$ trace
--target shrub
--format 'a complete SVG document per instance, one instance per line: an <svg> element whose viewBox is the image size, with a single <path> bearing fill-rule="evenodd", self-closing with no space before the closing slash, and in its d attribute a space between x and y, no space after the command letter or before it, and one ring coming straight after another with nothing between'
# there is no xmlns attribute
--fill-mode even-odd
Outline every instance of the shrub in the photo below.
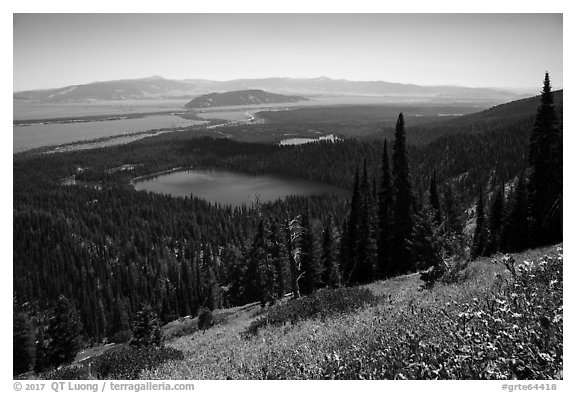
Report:
<svg viewBox="0 0 576 393"><path fill-rule="evenodd" d="M92 371L98 379L138 379L140 373L144 370L154 368L167 361L172 360L183 360L183 353L173 348L163 347L143 347L139 348L129 347L117 351L105 354L95 359L92 365Z"/></svg>
<svg viewBox="0 0 576 393"><path fill-rule="evenodd" d="M163 334L164 339L168 341L175 338L192 334L198 331L198 323L197 319L189 317L183 317L171 322L166 325L162 328Z"/></svg>
<svg viewBox="0 0 576 393"><path fill-rule="evenodd" d="M198 318L198 329L202 330L206 330L213 326L214 322L214 318L211 310L207 308L203 308L199 311Z"/></svg>
<svg viewBox="0 0 576 393"><path fill-rule="evenodd" d="M323 289L318 291L310 295L271 307L265 314L253 322L251 324L245 332L247 336L255 335L261 327L269 325L278 326L288 323L294 324L301 320L309 319L318 317L322 319L335 315L348 313L357 310L363 306L376 304L377 298L373 295L371 291L365 288L353 287L355 288Z"/></svg>
<svg viewBox="0 0 576 393"><path fill-rule="evenodd" d="M184 358L182 352L174 348L160 347L143 347L139 348L131 347L125 347L119 350L110 352L100 356L88 363L64 366L52 371L41 374L39 379L54 380L74 380L99 379L114 379L125 380L138 379L142 371L155 368L167 361L174 360L181 360Z"/></svg>
<svg viewBox="0 0 576 393"><path fill-rule="evenodd" d="M422 288L427 289L432 289L434 286L442 277L446 273L447 267L443 260L439 265L434 266L430 267L426 270L420 273L420 279L423 281Z"/></svg>
<svg viewBox="0 0 576 393"><path fill-rule="evenodd" d="M469 264L469 260L465 258L459 257L453 257L448 260L446 264L446 268L441 277L441 281L446 284L451 284L463 282L469 278L470 271L468 269Z"/></svg>
<svg viewBox="0 0 576 393"><path fill-rule="evenodd" d="M90 379L89 367L85 365L69 365L67 366L63 366L58 369L47 372L40 375L40 379L49 380L83 380Z"/></svg>
<svg viewBox="0 0 576 393"><path fill-rule="evenodd" d="M114 333L110 338L110 342L116 343L118 344L125 343L129 342L132 337L132 331L130 330L125 330Z"/></svg>
<svg viewBox="0 0 576 393"><path fill-rule="evenodd" d="M507 279L466 302L454 301L448 302L442 307L424 307L416 312L402 311L393 316L395 326L402 330L389 325L377 323L372 330L354 338L364 342L347 347L337 346L337 352L327 354L318 377L332 379L527 379L535 380L562 379L563 359L563 304L562 251L559 247L557 255L547 255L537 260L525 261L513 267L512 258L506 255L501 261L512 274Z"/></svg>

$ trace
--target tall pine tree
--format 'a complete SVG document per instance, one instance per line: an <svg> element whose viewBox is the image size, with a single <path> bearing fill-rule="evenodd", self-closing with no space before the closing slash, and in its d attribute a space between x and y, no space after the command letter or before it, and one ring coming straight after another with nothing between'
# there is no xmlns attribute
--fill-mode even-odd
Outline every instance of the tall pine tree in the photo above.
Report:
<svg viewBox="0 0 576 393"><path fill-rule="evenodd" d="M29 370L32 361L29 350L30 344L30 327L29 318L27 314L21 311L13 309L13 375L19 375Z"/></svg>
<svg viewBox="0 0 576 393"><path fill-rule="evenodd" d="M348 285L364 284L373 281L377 250L373 219L374 215L374 208L373 195L368 177L366 160L364 160L362 179L360 187L361 202L359 214L358 231L358 235L355 258L353 267L347 280Z"/></svg>
<svg viewBox="0 0 576 393"><path fill-rule="evenodd" d="M488 234L486 243L485 254L490 255L500 250L500 244L502 224L504 204L504 192L503 187L497 187L493 193L493 199L490 206L488 214L488 225L487 223Z"/></svg>
<svg viewBox="0 0 576 393"><path fill-rule="evenodd" d="M288 261L290 284L290 289L291 289L293 298L296 299L300 297L299 279L300 277L300 267L298 254L300 239L299 223L297 218L290 220L286 220L284 224L284 232Z"/></svg>
<svg viewBox="0 0 576 393"><path fill-rule="evenodd" d="M410 182L409 165L406 150L406 136L404 126L404 115L400 113L396 125L395 136L392 161L393 165L392 171L393 191L393 207L392 211L393 217L392 244L393 242L392 265L392 274L401 274L409 272L415 267L411 257L409 246L413 230L413 196Z"/></svg>
<svg viewBox="0 0 576 393"><path fill-rule="evenodd" d="M204 305L212 311L220 307L221 303L220 287L217 279L215 261L210 248L209 251L204 255L207 255L205 262L204 268L206 272L205 276L206 280L204 290Z"/></svg>
<svg viewBox="0 0 576 393"><path fill-rule="evenodd" d="M38 328L36 334L35 350L34 371L37 374L44 371L49 367L50 363L50 358L46 341L43 321L39 321Z"/></svg>
<svg viewBox="0 0 576 393"><path fill-rule="evenodd" d="M356 259L356 255L358 238L358 234L359 218L362 201L361 189L358 168L355 175L350 207L350 211L346 225L345 231L342 240L345 244L340 250L345 251L340 254L341 262L342 275L347 279L350 275Z"/></svg>
<svg viewBox="0 0 576 393"><path fill-rule="evenodd" d="M529 161L529 180L528 185L531 238L533 242L532 246L537 246L562 241L562 139L556 115L548 72L546 72L540 103L530 138Z"/></svg>
<svg viewBox="0 0 576 393"><path fill-rule="evenodd" d="M54 308L54 313L48 325L47 334L49 338L48 347L48 351L51 365L55 367L64 364L72 362L81 347L81 335L82 327L78 313L73 305L65 296L61 295L58 299Z"/></svg>
<svg viewBox="0 0 576 393"><path fill-rule="evenodd" d="M287 276L289 275L287 262L286 247L284 243L280 225L276 222L273 221L270 232L270 255L274 268L274 294L277 299L282 299L288 288Z"/></svg>
<svg viewBox="0 0 576 393"><path fill-rule="evenodd" d="M162 337L160 327L160 322L156 313L149 304L145 303L141 305L141 309L137 313L134 322L133 338L130 344L137 347L144 347L156 345L158 346L162 344Z"/></svg>
<svg viewBox="0 0 576 393"><path fill-rule="evenodd" d="M412 257L418 270L423 270L441 265L442 261L442 249L441 238L438 234L439 228L434 225L434 211L431 209L424 208L415 212L414 217L414 231L412 239L409 241Z"/></svg>
<svg viewBox="0 0 576 393"><path fill-rule="evenodd" d="M273 286L274 284L271 275L273 276L274 272L270 259L269 252L269 233L262 218L259 223L257 233L252 246L249 251L248 260L248 268L246 274L247 283L246 287L247 293L245 298L249 301L259 301L263 307L272 300L274 290Z"/></svg>
<svg viewBox="0 0 576 393"><path fill-rule="evenodd" d="M483 256L486 244L487 236L484 207L482 191L480 190L476 207L476 225L474 233L473 242L471 249L471 258L474 259L480 256Z"/></svg>
<svg viewBox="0 0 576 393"><path fill-rule="evenodd" d="M382 155L382 167L380 189L378 195L378 227L377 250L377 270L379 278L387 278L391 273L390 261L391 245L391 216L390 211L392 203L392 190L387 147L387 141L385 138Z"/></svg>
<svg viewBox="0 0 576 393"><path fill-rule="evenodd" d="M446 184L444 188L443 201L444 202L443 211L444 220L442 224L444 234L459 237L462 233L464 224L461 218L461 209L454 195L454 191L452 185Z"/></svg>
<svg viewBox="0 0 576 393"><path fill-rule="evenodd" d="M330 218L326 223L323 233L322 252L321 260L323 267L323 283L326 287L333 288L339 287L341 279L338 263L335 254L335 248L332 224L332 220Z"/></svg>
<svg viewBox="0 0 576 393"><path fill-rule="evenodd" d="M310 294L321 287L321 268L318 253L318 244L310 221L308 212L305 212L302 216L301 228L302 232L301 236L300 261L300 265L301 277L299 281L299 285L301 294L304 295Z"/></svg>
<svg viewBox="0 0 576 393"><path fill-rule="evenodd" d="M439 197L437 192L436 171L434 168L430 183L429 192L429 201L430 207L433 212L433 218L436 225L440 224L441 220L441 214Z"/></svg>
<svg viewBox="0 0 576 393"><path fill-rule="evenodd" d="M501 241L502 252L517 252L528 248L530 244L528 224L528 200L526 186L525 175L523 171L517 180L513 191L508 199L502 228Z"/></svg>

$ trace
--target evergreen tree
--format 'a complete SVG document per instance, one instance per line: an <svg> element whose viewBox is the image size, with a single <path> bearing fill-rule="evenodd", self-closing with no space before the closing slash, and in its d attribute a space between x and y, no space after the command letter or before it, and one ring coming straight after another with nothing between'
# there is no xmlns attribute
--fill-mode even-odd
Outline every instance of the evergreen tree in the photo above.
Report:
<svg viewBox="0 0 576 393"><path fill-rule="evenodd" d="M380 188L378 196L378 229L377 252L377 268L379 278L385 278L390 275L391 231L391 217L390 210L392 202L392 196L391 181L387 148L387 140L385 139L383 148L382 159L382 168Z"/></svg>
<svg viewBox="0 0 576 393"><path fill-rule="evenodd" d="M429 204L433 212L433 218L437 225L441 222L442 218L441 214L439 197L437 191L436 174L436 170L434 169L430 183L429 192Z"/></svg>
<svg viewBox="0 0 576 393"><path fill-rule="evenodd" d="M110 341L119 343L128 341L131 336L130 325L130 321L128 308L127 301L123 298L119 298L114 304L114 308L112 314L111 323L109 329L108 336Z"/></svg>
<svg viewBox="0 0 576 393"><path fill-rule="evenodd" d="M393 188L393 229L392 233L393 245L393 251L392 255L393 267L392 272L395 274L402 274L411 271L414 267L408 247L413 230L413 219L412 214L413 204L413 199L410 181L408 158L406 152L406 137L404 127L404 118L402 113L400 113L396 125L395 137L392 160L393 164L392 172Z"/></svg>
<svg viewBox="0 0 576 393"><path fill-rule="evenodd" d="M274 268L274 294L277 299L282 299L288 290L288 282L287 278L289 274L287 264L287 251L283 239L280 226L275 222L271 226L270 243L270 256L271 256Z"/></svg>
<svg viewBox="0 0 576 393"><path fill-rule="evenodd" d="M504 191L502 186L494 190L494 195L490 207L488 215L488 234L485 251L485 255L491 255L499 251L500 247L501 232L502 226L504 203Z"/></svg>
<svg viewBox="0 0 576 393"><path fill-rule="evenodd" d="M359 211L358 238L356 248L356 254L354 260L354 264L347 280L347 285L365 284L371 282L374 277L374 268L377 254L376 239L374 235L374 225L373 221L374 211L373 194L368 180L367 165L365 159L364 164L360 189L361 203Z"/></svg>
<svg viewBox="0 0 576 393"><path fill-rule="evenodd" d="M344 273L345 260L348 254L348 245L347 238L348 234L347 225L347 218L345 218L341 225L340 232L340 236L337 249L338 250L337 255L338 264L341 278L341 283L344 284L342 281L342 277Z"/></svg>
<svg viewBox="0 0 576 393"><path fill-rule="evenodd" d="M284 229L290 275L290 286L293 298L296 299L300 297L299 279L300 277L299 254L298 255L300 233L298 229L299 225L297 217L295 219L285 221Z"/></svg>
<svg viewBox="0 0 576 393"><path fill-rule="evenodd" d="M274 304L276 300L276 280L274 267L272 258L270 256L269 252L267 252L264 258L259 261L259 279L261 283L261 290L260 303L262 307Z"/></svg>
<svg viewBox="0 0 576 393"><path fill-rule="evenodd" d="M263 307L272 300L273 292L273 281L270 276L274 274L271 265L269 250L269 233L262 218L259 224L257 233L252 247L249 252L248 261L247 280L248 280L246 297L247 301L259 300Z"/></svg>
<svg viewBox="0 0 576 393"><path fill-rule="evenodd" d="M220 308L222 302L219 281L217 274L218 270L217 261L211 246L208 245L202 249L202 257L201 274L202 278L201 285L201 293L202 305L212 310Z"/></svg>
<svg viewBox="0 0 576 393"><path fill-rule="evenodd" d="M192 314L192 309L191 304L194 300L192 296L191 286L192 284L191 279L191 275L189 267L188 261L182 260L180 264L180 268L181 284L179 287L179 295L181 307L181 313L186 316Z"/></svg>
<svg viewBox="0 0 576 393"><path fill-rule="evenodd" d="M69 300L65 296L61 295L58 299L53 310L53 315L49 322L48 328L46 333L49 338L48 347L48 351L51 365L57 367L60 365L72 362L80 349L82 342L81 338L82 326L77 312L75 308Z"/></svg>
<svg viewBox="0 0 576 393"><path fill-rule="evenodd" d="M21 311L13 310L13 375L18 375L28 371L32 362L29 350L30 344L30 325L28 315Z"/></svg>
<svg viewBox="0 0 576 393"><path fill-rule="evenodd" d="M192 266L191 270L193 274L192 283L193 283L192 288L193 293L193 297L198 300L199 304L203 302L203 293L202 288L205 282L204 278L203 269L201 268L200 257L199 253L195 253L191 258Z"/></svg>
<svg viewBox="0 0 576 393"><path fill-rule="evenodd" d="M547 244L562 241L562 141L551 90L551 86L548 72L546 72L540 103L530 138L529 153L529 180L528 184L529 198L529 206L531 237L534 246Z"/></svg>
<svg viewBox="0 0 576 393"><path fill-rule="evenodd" d="M149 304L145 303L137 313L133 325L134 325L133 332L133 337L130 344L137 347L144 347L156 345L162 345L162 337L160 327L160 323L157 315Z"/></svg>
<svg viewBox="0 0 576 393"><path fill-rule="evenodd" d="M207 308L208 308L212 311L221 307L221 299L220 288L217 277L215 271L214 261L211 257L206 267L207 275L206 273L207 280L205 290L204 302Z"/></svg>
<svg viewBox="0 0 576 393"><path fill-rule="evenodd" d="M461 209L454 196L453 187L448 183L444 188L444 196L443 194L444 206L443 210L444 216L444 220L442 225L444 233L450 235L457 236L461 236L464 224L461 218Z"/></svg>
<svg viewBox="0 0 576 393"><path fill-rule="evenodd" d="M321 279L321 268L317 252L318 247L316 238L307 212L302 215L301 232L301 242L300 265L301 277L299 284L301 294L305 295L310 294L320 287Z"/></svg>
<svg viewBox="0 0 576 393"><path fill-rule="evenodd" d="M341 279L338 263L335 254L335 248L331 218L327 222L323 232L322 253L321 260L323 267L323 283L326 287L333 288L339 287Z"/></svg>
<svg viewBox="0 0 576 393"><path fill-rule="evenodd" d="M414 193L413 198L413 205L412 203L413 209L413 214L416 214L423 209L424 209L424 193L422 189L418 188L416 192Z"/></svg>
<svg viewBox="0 0 576 393"><path fill-rule="evenodd" d="M476 227L474 232L473 243L471 249L471 258L474 259L480 256L483 256L486 244L487 236L484 208L483 197L482 192L480 190L476 207Z"/></svg>
<svg viewBox="0 0 576 393"><path fill-rule="evenodd" d="M360 184L358 169L356 169L350 207L350 211L347 222L346 231L342 240L346 242L344 249L347 253L345 255L341 255L341 265L343 277L350 277L350 275L356 260L358 237L358 230L360 211L362 202L362 198Z"/></svg>
<svg viewBox="0 0 576 393"><path fill-rule="evenodd" d="M41 373L49 367L50 363L49 355L47 345L45 338L44 327L43 322L39 322L38 329L36 334L35 353L34 368L34 372L37 374Z"/></svg>
<svg viewBox="0 0 576 393"><path fill-rule="evenodd" d="M528 202L525 178L524 172L522 172L517 180L513 191L508 199L506 207L506 211L502 228L501 246L503 252L517 252L528 248L530 243L528 225Z"/></svg>
<svg viewBox="0 0 576 393"><path fill-rule="evenodd" d="M249 301L245 298L246 290L246 286L248 281L246 277L247 267L247 259L248 251L244 250L237 255L229 254L226 258L230 258L228 265L228 271L229 287L226 293L226 301L229 306L235 306L245 304Z"/></svg>
<svg viewBox="0 0 576 393"><path fill-rule="evenodd" d="M442 243L439 234L439 227L433 225L435 212L433 209L422 209L414 214L414 230L412 238L409 242L412 258L416 265L416 269L423 270L433 267L439 266L442 262Z"/></svg>
<svg viewBox="0 0 576 393"><path fill-rule="evenodd" d="M99 342L106 336L106 332L109 328L108 320L106 314L103 300L101 297L97 300L95 317L96 321L96 331L94 336Z"/></svg>

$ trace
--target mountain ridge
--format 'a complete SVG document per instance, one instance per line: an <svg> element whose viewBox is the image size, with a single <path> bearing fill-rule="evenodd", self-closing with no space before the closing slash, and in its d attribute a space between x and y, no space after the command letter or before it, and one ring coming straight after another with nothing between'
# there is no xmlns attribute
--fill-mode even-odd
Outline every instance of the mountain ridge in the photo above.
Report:
<svg viewBox="0 0 576 393"><path fill-rule="evenodd" d="M291 96L267 92L259 89L253 89L249 90L242 90L219 93L211 93L203 95L192 100L185 104L185 108L191 109L196 108L202 108L226 106L252 105L278 103L290 103L303 101L307 101L306 98L298 96Z"/></svg>
<svg viewBox="0 0 576 393"><path fill-rule="evenodd" d="M241 90L262 90L277 94L320 95L368 95L428 99L440 98L490 100L502 102L521 98L522 95L503 89L439 85L429 86L381 81L354 81L342 79L332 79L327 77L307 78L294 78L278 77L217 81L202 79L186 79L182 80L168 79L158 76L136 79L124 79L109 81L102 81L56 88L20 91L13 93L13 99L22 102L59 103L161 98L191 98L213 92L218 93Z"/></svg>

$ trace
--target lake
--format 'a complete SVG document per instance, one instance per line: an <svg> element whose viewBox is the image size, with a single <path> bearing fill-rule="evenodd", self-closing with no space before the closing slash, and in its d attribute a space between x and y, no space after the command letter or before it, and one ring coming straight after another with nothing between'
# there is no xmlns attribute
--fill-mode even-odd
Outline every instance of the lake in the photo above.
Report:
<svg viewBox="0 0 576 393"><path fill-rule="evenodd" d="M117 136L132 133L164 128L185 127L204 123L200 121L185 119L175 115L165 114L167 115L155 115L136 118L100 121L82 122L37 124L13 127L13 152L16 153L36 148L55 145L59 145L74 142L91 140L99 138Z"/></svg>
<svg viewBox="0 0 576 393"><path fill-rule="evenodd" d="M249 206L258 198L260 202L271 202L292 195L305 196L323 194L332 194L346 198L350 197L350 192L341 188L326 184L272 175L251 175L221 170L190 170L170 173L134 182L135 189L183 197L192 195L206 200L212 203L216 203L238 207L244 204Z"/></svg>
<svg viewBox="0 0 576 393"><path fill-rule="evenodd" d="M332 134L328 135L315 138L298 137L294 138L284 139L278 143L283 146L292 145L299 145L304 144L321 141L327 141L334 142L340 139L336 136Z"/></svg>

